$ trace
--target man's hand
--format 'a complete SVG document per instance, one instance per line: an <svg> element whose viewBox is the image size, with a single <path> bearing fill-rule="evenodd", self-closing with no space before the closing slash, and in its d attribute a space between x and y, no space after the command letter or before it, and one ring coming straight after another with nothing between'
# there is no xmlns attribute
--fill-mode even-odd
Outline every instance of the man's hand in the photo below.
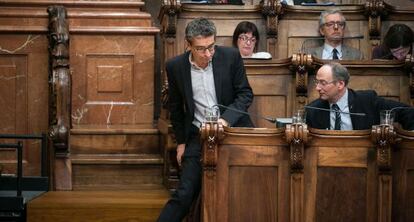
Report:
<svg viewBox="0 0 414 222"><path fill-rule="evenodd" d="M221 118L219 118L218 121L220 123L224 126L227 127L229 126L229 124L225 119Z"/></svg>
<svg viewBox="0 0 414 222"><path fill-rule="evenodd" d="M177 161L179 166L181 166L181 162L183 154L184 154L185 148L185 144L178 144L177 147L176 151L177 153L177 157L176 155Z"/></svg>

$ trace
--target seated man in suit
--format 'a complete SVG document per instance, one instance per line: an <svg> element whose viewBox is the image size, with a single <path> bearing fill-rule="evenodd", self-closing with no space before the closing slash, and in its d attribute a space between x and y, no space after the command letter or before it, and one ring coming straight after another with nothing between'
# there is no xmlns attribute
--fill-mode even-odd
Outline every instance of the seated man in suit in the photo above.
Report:
<svg viewBox="0 0 414 222"><path fill-rule="evenodd" d="M372 125L378 125L380 122L380 110L389 110L396 107L408 107L407 105L394 101L385 99L378 96L374 90L355 91L347 87L350 77L347 69L339 63L332 62L322 66L318 71L315 78L315 87L319 94L320 98L310 103L308 106L317 108L328 109L325 111L309 108L306 109L306 121L309 126L313 128L339 130L356 130L371 129ZM404 129L414 130L414 107L399 109L394 109L395 115L395 119L402 125ZM352 115L352 113L363 113L363 116L357 115Z"/></svg>
<svg viewBox="0 0 414 222"><path fill-rule="evenodd" d="M321 13L319 21L319 30L320 34L324 37L324 45L314 48L306 49L306 54L311 54L315 57L322 59L331 60L339 59L340 60L363 60L363 54L359 50L343 44L344 31L346 26L346 22L345 18L342 13L338 10L328 10Z"/></svg>

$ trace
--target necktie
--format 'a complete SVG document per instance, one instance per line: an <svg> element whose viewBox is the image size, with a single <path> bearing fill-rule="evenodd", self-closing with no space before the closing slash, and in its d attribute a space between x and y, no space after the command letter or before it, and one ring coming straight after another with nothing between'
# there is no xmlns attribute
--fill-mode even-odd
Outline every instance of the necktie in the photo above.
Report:
<svg viewBox="0 0 414 222"><path fill-rule="evenodd" d="M335 112L335 123L334 130L341 130L341 117L340 112ZM333 111L340 111L339 106L337 104L333 104L332 107L331 107Z"/></svg>
<svg viewBox="0 0 414 222"><path fill-rule="evenodd" d="M333 55L333 57L332 55L333 60L338 60L339 59L338 56L338 52L336 48L335 47L332 51Z"/></svg>

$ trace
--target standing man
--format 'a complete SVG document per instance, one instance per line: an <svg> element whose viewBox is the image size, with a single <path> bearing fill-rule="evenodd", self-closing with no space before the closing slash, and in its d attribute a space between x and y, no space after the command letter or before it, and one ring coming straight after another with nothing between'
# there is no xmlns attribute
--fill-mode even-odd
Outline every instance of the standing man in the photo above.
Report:
<svg viewBox="0 0 414 222"><path fill-rule="evenodd" d="M389 110L395 107L409 107L406 105L392 100L388 100L378 96L374 90L355 91L347 87L350 77L347 69L339 63L332 62L322 66L317 73L314 81L317 92L318 91L320 98L307 105L313 107L331 110L332 111L325 111L309 108L306 109L306 122L311 128L338 130L356 130L371 129L373 125L378 125L380 122L380 110ZM414 110L411 106L411 109L395 109L395 119L402 125L404 129L414 130ZM363 116L346 114L349 113L361 113L366 114Z"/></svg>
<svg viewBox="0 0 414 222"><path fill-rule="evenodd" d="M205 109L218 104L230 107L234 110L247 111L253 99L253 93L246 76L243 61L238 50L234 48L215 46L216 28L212 22L204 18L197 18L188 24L185 31L185 39L189 50L183 54L169 60L166 64L166 69L169 87L169 107L170 117L177 143L177 161L182 168L179 185L177 189L165 206L160 215L158 221L179 222L187 215L192 203L199 194L201 186L201 147L199 131L201 123L205 121L204 113ZM253 127L249 116L227 109L220 108L220 117L218 121L225 126L234 126Z"/></svg>
<svg viewBox="0 0 414 222"><path fill-rule="evenodd" d="M319 47L307 49L307 53L321 59L332 60L363 60L363 54L359 50L343 44L344 35L344 31L346 26L346 22L345 18L340 10L328 10L321 13L319 21L319 30L320 34L324 37L324 45Z"/></svg>

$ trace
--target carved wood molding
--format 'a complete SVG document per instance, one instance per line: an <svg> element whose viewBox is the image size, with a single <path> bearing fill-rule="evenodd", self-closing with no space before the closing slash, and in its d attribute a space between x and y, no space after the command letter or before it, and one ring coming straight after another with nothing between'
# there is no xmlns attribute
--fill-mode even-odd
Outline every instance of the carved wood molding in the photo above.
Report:
<svg viewBox="0 0 414 222"><path fill-rule="evenodd" d="M218 209L216 209L217 205L215 195L217 193L216 180L216 167L218 159L218 142L224 138L224 130L223 126L217 122L206 122L202 124L200 130L200 134L202 146L202 156L203 174L202 178L203 182L202 191L202 215L203 221L216 221L216 216L215 214Z"/></svg>
<svg viewBox="0 0 414 222"><path fill-rule="evenodd" d="M304 147L308 140L308 132L307 125L298 123L296 124L287 124L285 132L286 136L286 140L290 145L290 163L291 171L294 172L299 171L300 173L303 169Z"/></svg>
<svg viewBox="0 0 414 222"><path fill-rule="evenodd" d="M295 105L296 109L303 109L303 108L307 103L308 91L307 93L308 83L308 71L311 66L312 66L313 60L311 55L310 54L300 53L296 53L292 55L292 69L295 71L296 75L296 87L295 85L296 93L296 103Z"/></svg>
<svg viewBox="0 0 414 222"><path fill-rule="evenodd" d="M377 165L380 171L390 171L391 169L391 146L395 141L396 136L396 132L394 130L393 126L389 125L377 125L372 127L372 135L371 133L372 141L376 144L377 154Z"/></svg>
<svg viewBox="0 0 414 222"><path fill-rule="evenodd" d="M413 54L409 54L406 56L405 65L407 67L407 71L409 74L409 83L410 101L410 105L413 106L414 106L414 56Z"/></svg>
<svg viewBox="0 0 414 222"><path fill-rule="evenodd" d="M303 221L304 191L304 174L303 176L304 147L308 140L308 130L306 124L294 123L296 124L288 124L285 130L286 140L290 145L290 159L291 179L290 183L291 211L291 221Z"/></svg>
<svg viewBox="0 0 414 222"><path fill-rule="evenodd" d="M217 122L206 122L202 124L200 131L200 135L203 146L202 149L202 155L203 170L206 172L215 172L217 163L218 155L218 144L220 140L224 138L224 129L222 125Z"/></svg>
<svg viewBox="0 0 414 222"><path fill-rule="evenodd" d="M368 15L368 27L369 31L370 39L380 39L381 35L381 19L387 15L388 13L383 0L370 0L366 2L365 7L365 13L367 17Z"/></svg>
<svg viewBox="0 0 414 222"><path fill-rule="evenodd" d="M52 141L56 156L67 156L69 152L69 147L68 143L71 124L71 79L69 65L69 31L68 24L66 19L67 15L66 9L62 6L50 6L47 10L49 14L49 23L48 27L49 31L48 37L49 43L49 95L50 99L49 106L49 135Z"/></svg>
<svg viewBox="0 0 414 222"><path fill-rule="evenodd" d="M176 37L177 25L177 17L181 10L181 4L180 0L164 0L162 4L161 15L160 14L161 18L160 21L162 21L162 34L167 38L174 38ZM166 16L165 19L162 17Z"/></svg>
<svg viewBox="0 0 414 222"><path fill-rule="evenodd" d="M280 0L265 0L261 2L261 7L262 13L265 17L266 18L266 22L267 38L277 38L278 32L278 23L279 19L283 14L284 10L284 6L282 4Z"/></svg>

